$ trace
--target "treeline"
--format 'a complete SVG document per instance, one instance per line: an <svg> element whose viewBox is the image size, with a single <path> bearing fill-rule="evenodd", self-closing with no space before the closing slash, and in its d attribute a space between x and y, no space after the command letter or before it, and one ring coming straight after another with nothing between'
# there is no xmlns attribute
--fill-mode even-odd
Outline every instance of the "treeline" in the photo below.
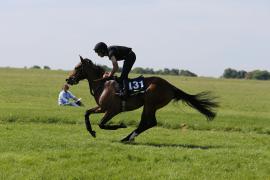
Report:
<svg viewBox="0 0 270 180"><path fill-rule="evenodd" d="M156 71L152 68L148 68L136 67L131 70L132 73L141 74L151 74L164 75L168 75L185 76L196 77L198 76L194 73L187 70L183 70L175 69L164 68L163 70L156 70ZM112 69L105 65L101 65L106 71L110 71ZM119 68L118 72L121 72L122 70L123 69Z"/></svg>
<svg viewBox="0 0 270 180"><path fill-rule="evenodd" d="M193 77L197 77L197 75L196 74L191 72L187 70L182 70L176 69L172 68L174 69L164 68L163 70L159 70L155 71L155 70L151 68L147 68L137 67L132 70L133 73L142 74L151 74L166 75L187 76Z"/></svg>
<svg viewBox="0 0 270 180"><path fill-rule="evenodd" d="M233 79L245 79L264 80L270 80L270 72L269 72L265 70L256 70L248 72L244 70L238 70L240 71L230 68L226 68L228 69L225 69L223 74L220 78ZM131 70L132 73L141 74L147 74L166 75L185 76L193 77L197 77L197 74L194 73L188 70L181 70L173 68L174 69L165 68L161 70L155 70L152 68L148 68L136 67ZM29 68L32 69L45 69L49 70L52 69L48 66L43 66L43 67L36 65L33 66ZM105 71L110 71L113 69L105 65L98 65L105 69ZM122 68L119 68L118 72L122 72Z"/></svg>
<svg viewBox="0 0 270 180"><path fill-rule="evenodd" d="M30 67L30 69L42 69L42 67L37 65L33 65L35 66ZM43 70L44 69L50 70L51 68L48 66L43 66ZM26 67L25 66L25 68L26 68Z"/></svg>
<svg viewBox="0 0 270 180"><path fill-rule="evenodd" d="M270 80L270 72L269 72L265 70L256 70L248 72L243 70L238 71L234 69L228 68L226 69L225 69L223 74L222 76L223 78L240 79L247 79L264 80Z"/></svg>
<svg viewBox="0 0 270 180"><path fill-rule="evenodd" d="M132 73L141 74L149 74L166 75L171 75L182 76L197 77L197 74L194 73L188 70L181 70L173 68L174 69L165 68L162 70L156 70L156 71L152 68L148 68L136 67L131 70ZM106 71L110 71L113 69L105 65L98 65L100 66ZM42 67L37 65L33 65L35 66L30 67L30 69L42 69ZM49 70L52 69L48 66L43 66L43 69L47 69ZM119 67L118 72L121 72L122 70L122 68L120 68Z"/></svg>

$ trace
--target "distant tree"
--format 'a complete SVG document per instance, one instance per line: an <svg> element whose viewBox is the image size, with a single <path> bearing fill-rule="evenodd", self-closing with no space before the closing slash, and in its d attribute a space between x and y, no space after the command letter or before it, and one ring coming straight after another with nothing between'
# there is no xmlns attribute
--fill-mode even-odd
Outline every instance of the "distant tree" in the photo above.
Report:
<svg viewBox="0 0 270 180"><path fill-rule="evenodd" d="M242 79L246 78L247 72L243 70L241 70L237 72L237 78Z"/></svg>
<svg viewBox="0 0 270 180"><path fill-rule="evenodd" d="M151 68L146 68L145 70L145 74L155 74L155 71Z"/></svg>
<svg viewBox="0 0 270 180"><path fill-rule="evenodd" d="M145 68L145 69L141 67L137 67L132 70L133 73L142 74L155 74L155 71L151 68Z"/></svg>
<svg viewBox="0 0 270 180"><path fill-rule="evenodd" d="M225 69L222 77L225 78L237 78L238 74L237 70L229 68Z"/></svg>
<svg viewBox="0 0 270 180"><path fill-rule="evenodd" d="M171 69L170 71L170 75L179 75L179 69Z"/></svg>
<svg viewBox="0 0 270 180"><path fill-rule="evenodd" d="M243 70L238 71L234 69L228 68L226 69L225 69L222 77L225 78L230 78L245 79L243 78L247 79L251 79L264 80L269 80L270 78L270 72L266 71L256 70L249 72L247 72Z"/></svg>
<svg viewBox="0 0 270 180"><path fill-rule="evenodd" d="M133 69L132 72L138 74L144 74L145 72L143 68L141 67L137 67Z"/></svg>
<svg viewBox="0 0 270 180"><path fill-rule="evenodd" d="M245 79L252 79L253 73L254 72L248 72L245 77Z"/></svg>
<svg viewBox="0 0 270 180"><path fill-rule="evenodd" d="M35 65L30 68L32 69L41 69L41 67L37 65Z"/></svg>
<svg viewBox="0 0 270 180"><path fill-rule="evenodd" d="M269 80L270 78L270 72L264 70L264 71L259 70L255 70L253 71L252 71L248 73L247 72L246 78L249 79L264 80Z"/></svg>
<svg viewBox="0 0 270 180"><path fill-rule="evenodd" d="M43 66L43 69L49 70L52 69L48 66Z"/></svg>
<svg viewBox="0 0 270 180"><path fill-rule="evenodd" d="M226 69L225 69L223 74L222 77L225 78L230 78L234 79L234 78L238 79L242 79L246 78L247 72L243 70L238 71L234 69L228 68Z"/></svg>
<svg viewBox="0 0 270 180"><path fill-rule="evenodd" d="M164 74L163 70L158 70L154 72L156 73L154 74L159 74L160 75Z"/></svg>
<svg viewBox="0 0 270 180"><path fill-rule="evenodd" d="M270 78L270 73L269 72L264 70L265 71L260 71L255 73L254 75L254 79L263 80L269 80Z"/></svg>
<svg viewBox="0 0 270 180"><path fill-rule="evenodd" d="M180 70L179 75L182 76L196 77L198 76L196 74L191 72L188 70Z"/></svg>
<svg viewBox="0 0 270 180"><path fill-rule="evenodd" d="M164 68L163 73L163 74L167 75L170 74L170 69L166 68Z"/></svg>
<svg viewBox="0 0 270 180"><path fill-rule="evenodd" d="M179 75L179 73L180 73L178 69L174 69L173 67L173 69L165 68L162 70L158 70L156 71L152 68L134 67L136 68L133 68L131 72L133 73L140 74L151 74L168 75ZM197 76L197 75L191 72L186 70L186 72L182 74L188 76L196 76Z"/></svg>
<svg viewBox="0 0 270 180"><path fill-rule="evenodd" d="M107 72L112 70L112 69L105 65L98 65L100 66Z"/></svg>

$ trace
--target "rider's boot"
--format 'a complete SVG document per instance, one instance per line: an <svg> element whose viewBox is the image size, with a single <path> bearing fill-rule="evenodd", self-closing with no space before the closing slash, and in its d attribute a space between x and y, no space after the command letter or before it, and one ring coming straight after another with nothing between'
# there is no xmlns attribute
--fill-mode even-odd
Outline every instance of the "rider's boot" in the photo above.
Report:
<svg viewBox="0 0 270 180"><path fill-rule="evenodd" d="M121 83L120 86L119 94L118 94L121 98L121 99L125 101L127 99L128 95L128 85L127 87L128 81L126 80L121 81L123 82L119 82Z"/></svg>

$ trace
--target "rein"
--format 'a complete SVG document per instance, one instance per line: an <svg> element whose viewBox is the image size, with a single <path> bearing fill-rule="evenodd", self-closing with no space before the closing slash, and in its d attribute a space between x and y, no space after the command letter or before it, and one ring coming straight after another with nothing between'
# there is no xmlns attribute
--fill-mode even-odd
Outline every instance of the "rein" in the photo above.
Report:
<svg viewBox="0 0 270 180"><path fill-rule="evenodd" d="M103 89L104 84L103 83L111 78L101 78L93 80L87 78L89 82L90 86L90 92L92 96L96 96L95 95L102 87ZM102 83L103 84L99 83L96 88L93 88L95 82L96 83L98 82L104 82ZM82 71L85 72L84 70L86 69L82 66Z"/></svg>
<svg viewBox="0 0 270 180"><path fill-rule="evenodd" d="M117 76L113 76L109 77L101 78L94 80L94 82L99 82L100 81L105 82L109 80L114 80L118 81Z"/></svg>
<svg viewBox="0 0 270 180"><path fill-rule="evenodd" d="M91 94L94 96L99 90L103 88L103 84L101 84L94 89L90 88L92 89L91 92L92 90Z"/></svg>
<svg viewBox="0 0 270 180"><path fill-rule="evenodd" d="M96 96L95 95L100 88L102 88L103 85L99 85L95 88L94 89L91 87L95 86L93 84L97 81L93 80L90 80L89 78L88 82L89 80L90 88L90 92L92 96Z"/></svg>
<svg viewBox="0 0 270 180"><path fill-rule="evenodd" d="M90 93L93 97L96 91L92 89L94 88L92 88L94 80L88 79L87 77L88 82L89 80L90 87L89 85L90 91ZM84 71L85 69L83 65L82 65L81 67L83 72L86 74L88 74Z"/></svg>

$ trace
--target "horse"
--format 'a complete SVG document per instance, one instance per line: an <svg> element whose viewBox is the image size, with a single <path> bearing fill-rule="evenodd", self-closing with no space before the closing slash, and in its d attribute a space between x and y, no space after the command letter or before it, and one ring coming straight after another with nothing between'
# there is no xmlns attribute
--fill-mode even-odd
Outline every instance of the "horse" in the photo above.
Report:
<svg viewBox="0 0 270 180"><path fill-rule="evenodd" d="M71 85L76 85L82 80L87 79L89 84L90 93L95 99L97 106L87 110L84 115L86 128L93 137L96 137L96 132L92 129L90 121L90 115L97 113L104 113L103 117L98 124L101 129L110 130L115 130L119 128L126 128L126 125L122 123L118 124L105 124L118 114L125 111L131 111L139 108L143 106L143 110L141 115L141 119L138 127L127 136L120 141L122 142L129 142L134 141L137 136L143 132L157 125L156 111L168 104L172 100L178 101L181 100L191 107L197 110L209 120L213 120L216 115L215 107L216 109L219 104L215 101L216 97L211 97L210 91L200 93L193 95L189 94L174 86L164 79L156 76L144 78L145 87L146 87L145 93L128 97L125 102L117 94L119 87L117 81L113 79L103 78L105 71L102 67L95 64L89 59L80 56L80 62L74 69L66 80L67 83Z"/></svg>

